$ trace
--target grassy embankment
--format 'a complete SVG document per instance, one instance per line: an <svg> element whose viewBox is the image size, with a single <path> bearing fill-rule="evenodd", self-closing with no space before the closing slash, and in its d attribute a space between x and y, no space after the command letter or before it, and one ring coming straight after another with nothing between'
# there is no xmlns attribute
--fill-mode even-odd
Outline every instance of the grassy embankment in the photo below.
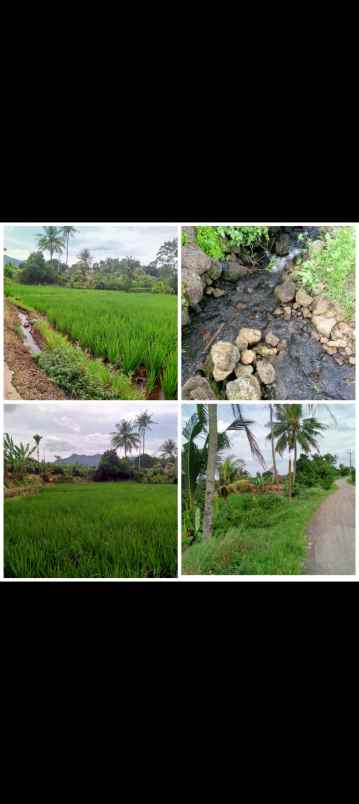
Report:
<svg viewBox="0 0 359 804"><path fill-rule="evenodd" d="M243 494L239 496L231 495L226 503L221 499L216 500L214 520L214 536L208 543L202 542L196 543L184 550L182 561L182 573L192 575L204 574L223 575L294 575L301 574L307 550L306 527L312 516L326 496L336 489L334 485L330 491L319 488L307 488L291 499L270 494L260 495Z"/></svg>
<svg viewBox="0 0 359 804"><path fill-rule="evenodd" d="M325 288L324 292L326 296L339 304L348 320L352 320L355 315L355 261L356 233L354 227L333 227L324 235L322 250L316 250L315 244L309 245L309 251L307 259L303 262L297 274L310 291L320 283L324 284Z"/></svg>
<svg viewBox="0 0 359 804"><path fill-rule="evenodd" d="M62 484L43 489L35 496L5 500L5 577L32 578L81 577L92 578L125 577L174 577L177 570L177 487L173 485L150 486L133 483L90 483L78 485Z"/></svg>
<svg viewBox="0 0 359 804"><path fill-rule="evenodd" d="M167 399L176 398L177 388L177 300L175 296L145 293L133 294L114 291L81 290L54 286L38 286L7 283L6 294L11 300L45 315L56 332L44 321L38 323L38 328L48 348L47 358L39 358L40 366L62 387L68 391L64 385L67 365L86 361L86 372L100 388L107 388L107 394L98 397L98 391L89 389L89 396L83 396L80 388L78 398L139 398L140 394L131 385L129 377L140 365L146 369L148 392L160 383ZM65 372L61 371L61 351L64 355Z"/></svg>

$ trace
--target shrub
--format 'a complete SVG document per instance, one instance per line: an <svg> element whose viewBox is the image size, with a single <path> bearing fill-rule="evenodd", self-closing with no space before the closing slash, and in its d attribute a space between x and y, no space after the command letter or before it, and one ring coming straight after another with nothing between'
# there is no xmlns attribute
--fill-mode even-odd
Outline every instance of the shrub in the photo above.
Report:
<svg viewBox="0 0 359 804"><path fill-rule="evenodd" d="M134 471L126 460L120 460L115 450L108 450L102 455L100 463L94 475L94 480L97 482L124 480L131 480L134 476Z"/></svg>
<svg viewBox="0 0 359 804"><path fill-rule="evenodd" d="M247 248L261 243L261 241L268 239L268 226L255 227L253 226L241 227L235 227L223 226L213 227L203 226L201 227L196 227L196 235L197 243L204 252L214 259L224 259L226 253L233 248Z"/></svg>
<svg viewBox="0 0 359 804"><path fill-rule="evenodd" d="M355 244L356 236L354 227L340 227L326 233L323 242L322 250L314 250L313 246L309 246L308 258L303 263L297 274L311 290L320 282L325 283L327 295L341 305L348 318L352 318L354 314L355 302Z"/></svg>
<svg viewBox="0 0 359 804"><path fill-rule="evenodd" d="M40 252L33 252L23 264L22 270L19 278L21 283L26 284L53 284L56 280L56 274L51 264L46 262L42 253Z"/></svg>

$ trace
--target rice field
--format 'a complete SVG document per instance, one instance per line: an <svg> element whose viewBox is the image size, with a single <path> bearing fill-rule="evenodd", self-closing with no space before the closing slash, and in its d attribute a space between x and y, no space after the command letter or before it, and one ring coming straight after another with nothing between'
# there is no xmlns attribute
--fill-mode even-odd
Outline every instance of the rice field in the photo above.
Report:
<svg viewBox="0 0 359 804"><path fill-rule="evenodd" d="M90 352L93 357L104 359L124 373L129 375L141 365L146 368L149 391L160 383L168 400L177 397L177 297L172 295L78 289L9 283L8 293L12 299L44 314L56 329Z"/></svg>
<svg viewBox="0 0 359 804"><path fill-rule="evenodd" d="M5 501L5 528L4 532L5 552L4 577L27 578L116 578L175 577L177 570L177 487L173 485L148 485L133 483L87 483L83 484L61 484L42 489L37 496L12 498Z"/></svg>

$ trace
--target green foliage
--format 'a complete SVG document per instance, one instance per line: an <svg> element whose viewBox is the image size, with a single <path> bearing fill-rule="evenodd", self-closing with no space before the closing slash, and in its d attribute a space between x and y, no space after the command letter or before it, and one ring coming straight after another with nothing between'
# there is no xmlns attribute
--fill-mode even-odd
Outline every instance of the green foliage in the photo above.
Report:
<svg viewBox="0 0 359 804"><path fill-rule="evenodd" d="M33 252L23 264L19 279L21 283L29 285L47 285L55 283L56 279L56 275L53 266L45 261L43 254L40 252Z"/></svg>
<svg viewBox="0 0 359 804"><path fill-rule="evenodd" d="M220 226L214 227L200 226L196 228L196 237L199 247L209 256L214 259L224 259L227 252L234 248L250 248L259 245L268 239L268 226L262 226L258 227L252 226L242 227Z"/></svg>
<svg viewBox="0 0 359 804"><path fill-rule="evenodd" d="M129 480L134 478L134 471L127 461L120 460L115 450L108 450L102 455L100 463L95 473L94 478L95 482Z"/></svg>
<svg viewBox="0 0 359 804"><path fill-rule="evenodd" d="M305 455L301 455L297 462L296 484L303 486L319 486L325 489L330 489L333 485L334 481L339 472L335 469L335 457L329 454L322 456L318 454L310 458Z"/></svg>
<svg viewBox="0 0 359 804"><path fill-rule="evenodd" d="M7 433L4 434L3 442L4 460L5 470L12 473L14 477L21 478L28 468L31 457L37 447L21 442L18 446L14 441L13 437Z"/></svg>
<svg viewBox="0 0 359 804"><path fill-rule="evenodd" d="M162 380L162 374L166 379L168 398L176 398L176 390L174 386L174 367L177 363L177 306L176 299L173 295L131 294L108 291L88 291L55 287L32 287L13 285L12 290L13 297L46 315L53 326L92 354L96 358L104 359L127 375L134 371L141 365L147 370L149 391Z"/></svg>
<svg viewBox="0 0 359 804"><path fill-rule="evenodd" d="M183 246L187 245L187 244L189 241L188 233L183 231L181 233L181 245Z"/></svg>
<svg viewBox="0 0 359 804"><path fill-rule="evenodd" d="M174 485L162 485L156 488L135 483L90 484L73 482L45 487L37 496L5 500L5 576L20 578L116 578L175 577L177 569L177 491Z"/></svg>
<svg viewBox="0 0 359 804"><path fill-rule="evenodd" d="M355 261L356 233L354 227L338 227L326 233L323 240L323 246L321 250L316 250L313 245L310 245L307 259L302 263L301 269L296 272L303 282L311 291L320 283L325 283L325 291L329 298L338 303L343 309L348 319L352 319L355 312Z"/></svg>
<svg viewBox="0 0 359 804"><path fill-rule="evenodd" d="M4 265L4 277L7 279L12 279L16 270L16 267L8 263Z"/></svg>
<svg viewBox="0 0 359 804"><path fill-rule="evenodd" d="M215 514L216 536L208 542L198 542L185 549L182 561L182 574L197 575L201 574L214 575L296 575L302 573L307 548L306 527L314 512L328 492L318 489L303 489L303 493L292 499L263 494L228 498L228 502L224 503L220 500ZM230 523L226 520L225 505L229 508ZM221 516L223 526L221 530Z"/></svg>

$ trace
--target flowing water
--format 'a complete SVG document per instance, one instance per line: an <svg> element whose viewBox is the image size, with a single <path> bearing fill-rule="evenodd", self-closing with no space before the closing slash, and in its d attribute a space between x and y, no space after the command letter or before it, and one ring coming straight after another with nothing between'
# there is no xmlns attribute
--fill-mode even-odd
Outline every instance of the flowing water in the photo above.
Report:
<svg viewBox="0 0 359 804"><path fill-rule="evenodd" d="M320 343L312 337L313 328L307 319L293 319L286 321L273 315L274 309L281 305L274 293L275 287L284 281L283 272L303 251L298 235L304 229L297 227L289 227L291 239L288 256L272 259L271 270L262 268L241 279L236 283L226 281L227 263L222 264L223 270L222 277L215 285L225 290L225 295L217 299L211 296L204 296L196 313L191 312L191 324L182 331L182 383L195 373L205 374L204 363L210 350L206 348L217 331L212 344L220 340L234 342L242 327L255 327L263 332L271 330L279 339L288 341L288 348L272 361L276 371L276 379L273 385L262 387L266 398L285 400L294 399L353 399L355 395L355 373L353 367L345 364L340 366L331 355L327 354ZM306 230L311 239L318 238L319 231L317 227L311 227Z"/></svg>
<svg viewBox="0 0 359 804"><path fill-rule="evenodd" d="M18 316L20 320L20 327L22 335L22 339L25 345L33 355L40 353L41 349L40 348L34 339L31 332L31 327L29 319L27 315L23 312L19 311Z"/></svg>

